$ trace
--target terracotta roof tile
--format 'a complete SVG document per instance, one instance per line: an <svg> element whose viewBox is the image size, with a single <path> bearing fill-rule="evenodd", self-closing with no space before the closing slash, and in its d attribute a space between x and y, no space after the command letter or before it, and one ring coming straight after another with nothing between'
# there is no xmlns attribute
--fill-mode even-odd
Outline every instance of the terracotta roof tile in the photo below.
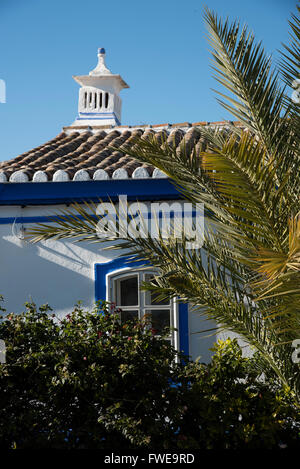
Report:
<svg viewBox="0 0 300 469"><path fill-rule="evenodd" d="M179 150L183 144L188 151L195 145L198 151L205 148L206 142L201 133L201 127L208 125L220 127L228 127L228 122L224 121L215 123L199 122L191 124L187 122L178 124L144 125L134 127L124 126L113 128L109 126L85 127L65 127L64 131L48 142L10 160L1 162L0 167L1 180L16 182L35 181L49 181L78 180L129 177L152 177L154 168L133 159L118 150L122 145L132 147L136 136L147 138L153 133L159 142L167 139L168 143ZM241 126L240 122L235 122L234 126ZM137 171L137 167L142 169Z"/></svg>

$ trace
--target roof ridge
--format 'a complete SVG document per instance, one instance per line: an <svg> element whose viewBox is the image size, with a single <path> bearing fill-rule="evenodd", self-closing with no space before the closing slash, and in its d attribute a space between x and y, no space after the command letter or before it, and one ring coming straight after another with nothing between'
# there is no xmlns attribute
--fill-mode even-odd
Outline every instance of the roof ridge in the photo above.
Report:
<svg viewBox="0 0 300 469"><path fill-rule="evenodd" d="M230 125L239 126L243 126L242 122L238 121L225 120L223 121L201 121L192 123L188 122L174 123L149 124L131 125L121 125L117 126L111 125L81 125L83 126L76 125L64 126L63 129L64 131L81 130L87 130L114 129L132 129L139 128L143 129L148 128L170 128L185 127L208 126L223 126Z"/></svg>

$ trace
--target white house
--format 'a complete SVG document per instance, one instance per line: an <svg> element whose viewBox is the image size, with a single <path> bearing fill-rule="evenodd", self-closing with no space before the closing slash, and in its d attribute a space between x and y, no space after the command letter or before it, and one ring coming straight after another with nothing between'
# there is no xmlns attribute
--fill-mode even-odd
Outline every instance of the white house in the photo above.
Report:
<svg viewBox="0 0 300 469"><path fill-rule="evenodd" d="M48 220L48 216L75 201L94 200L117 200L119 194L127 195L128 201L138 200L146 202L180 200L181 196L166 177L158 170L135 161L117 150L123 143L130 144L136 135L146 137L153 132L159 140L163 134L178 147L185 138L185 145L204 145L200 127L209 123L193 123L146 125L134 127L121 125L121 111L122 103L119 92L128 86L120 75L112 74L105 64L105 49L98 49L98 66L87 75L73 77L80 86L79 95L78 116L72 125L64 127L61 133L46 143L12 159L0 163L0 194L1 266L0 292L4 297L4 305L8 312L21 313L25 301L32 299L38 305L49 303L56 313L63 315L70 311L79 299L88 307L92 307L95 300L107 298L116 302L123 310L123 314L134 316L150 312L157 327L172 325L179 330L170 337L176 347L195 358L201 355L203 361L207 361L210 355L209 348L216 339L215 337L203 339L197 332L210 326L186 305L173 302L153 303L151 296L139 291L139 283L151 274L151 267L147 273L138 269L137 265L128 264L125 257L119 258L116 251L104 251L101 244L75 243L69 240L44 242L32 244L24 240L24 231L29 224ZM226 125L226 123L213 123L209 125Z"/></svg>

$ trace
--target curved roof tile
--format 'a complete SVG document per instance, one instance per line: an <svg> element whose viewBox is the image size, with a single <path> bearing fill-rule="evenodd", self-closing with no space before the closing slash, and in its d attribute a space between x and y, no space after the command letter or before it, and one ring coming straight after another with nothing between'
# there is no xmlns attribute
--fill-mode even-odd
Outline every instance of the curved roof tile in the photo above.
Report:
<svg viewBox="0 0 300 469"><path fill-rule="evenodd" d="M122 126L116 128L96 127L92 128L88 127L75 128L66 126L63 131L51 140L12 159L7 161L0 162L0 183L10 182L40 181L38 182L49 181L96 180L111 178L134 178L165 177L157 169L133 159L119 150L123 146L129 148L133 147L136 135L145 139L154 134L159 142L165 141L179 150L184 145L188 152L195 144L197 150L201 151L206 148L207 143L201 132L201 127L206 126L228 127L228 122L209 123L205 122L200 122L193 124L188 123L130 127ZM240 127L240 123L233 124Z"/></svg>

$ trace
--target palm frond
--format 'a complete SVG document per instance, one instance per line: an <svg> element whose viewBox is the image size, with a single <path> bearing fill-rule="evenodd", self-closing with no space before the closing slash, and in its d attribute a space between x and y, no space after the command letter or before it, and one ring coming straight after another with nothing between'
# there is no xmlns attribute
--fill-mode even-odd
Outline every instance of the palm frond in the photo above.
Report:
<svg viewBox="0 0 300 469"><path fill-rule="evenodd" d="M281 64L281 71L282 75L285 80L286 84L292 88L294 80L300 79L300 18L293 14L292 13L289 23L291 29L290 34L290 45L284 45L286 52L281 52L282 57ZM298 13L300 13L300 6L296 6Z"/></svg>
<svg viewBox="0 0 300 469"><path fill-rule="evenodd" d="M300 225L299 118L299 109L287 99L276 70L272 69L271 58L266 55L260 43L256 45L254 35L237 23L223 22L213 13L206 9L205 19L209 29L216 78L230 94L218 93L226 99L221 104L244 124L244 130L232 126L225 130L205 128L193 131L192 138L182 139L179 147L163 134L133 139L134 146L124 145L119 151L141 162L157 167L167 175L185 200L205 205L205 234L202 249L189 249L185 238L165 237L159 229L159 237L141 236L135 231L121 230L118 234L107 224L102 226L99 222L106 209L92 204L76 204L56 215L49 224L40 224L27 231L28 236L37 241L70 237L78 241L108 243L105 249L123 249L134 260L150 262L159 272L154 281L146 286L159 295L180 298L217 323L218 327L235 332L260 352L260 367L272 367L285 386L291 386L300 397L300 380L299 365L292 362L291 342L300 334L299 308ZM295 40L287 50L284 72L287 80L296 73L299 43L299 21L294 17L291 25ZM122 207L117 207L115 212L119 229L123 218ZM147 224L140 212L141 225ZM129 212L128 223L135 216ZM99 227L104 230L99 237Z"/></svg>
<svg viewBox="0 0 300 469"><path fill-rule="evenodd" d="M216 14L206 8L204 18L208 26L209 34L208 41L212 47L213 69L216 73L215 79L230 92L228 96L218 91L216 92L226 100L218 100L220 104L255 134L264 145L268 153L277 152L282 149L287 136L288 130L280 117L283 110L283 99L285 90L281 88L277 70L272 69L271 57L266 54L260 42L256 44L254 34L249 32L246 26L242 27L237 21L232 24L227 20L223 22Z"/></svg>

